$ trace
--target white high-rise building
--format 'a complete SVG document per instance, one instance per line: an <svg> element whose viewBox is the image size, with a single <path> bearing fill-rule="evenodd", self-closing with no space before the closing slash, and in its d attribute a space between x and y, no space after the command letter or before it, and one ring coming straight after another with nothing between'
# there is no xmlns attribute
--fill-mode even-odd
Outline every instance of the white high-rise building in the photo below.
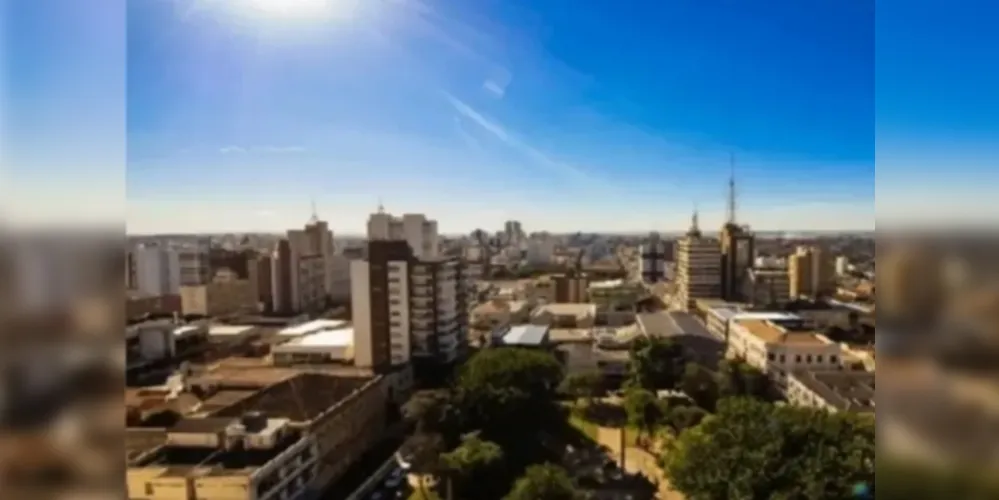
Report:
<svg viewBox="0 0 999 500"><path fill-rule="evenodd" d="M174 295L178 293L181 285L181 269L179 255L177 251L164 247L153 246L135 248L132 252L132 259L135 271L133 286L140 294L153 296Z"/></svg>
<svg viewBox="0 0 999 500"><path fill-rule="evenodd" d="M427 219L423 214L407 214L397 217L385 212L379 206L379 212L370 215L367 226L367 236L370 241L406 241L412 249L414 256L418 258L436 258L439 254L439 241L437 221Z"/></svg>

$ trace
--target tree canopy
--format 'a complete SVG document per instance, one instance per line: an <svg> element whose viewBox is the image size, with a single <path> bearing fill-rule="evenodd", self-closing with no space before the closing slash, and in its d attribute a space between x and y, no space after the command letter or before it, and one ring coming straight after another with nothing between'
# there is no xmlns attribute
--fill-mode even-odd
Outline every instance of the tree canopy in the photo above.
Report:
<svg viewBox="0 0 999 500"><path fill-rule="evenodd" d="M559 391L574 398L586 398L590 400L599 397L604 390L604 378L602 374L596 370L592 372L575 373L566 376L563 380L560 386Z"/></svg>
<svg viewBox="0 0 999 500"><path fill-rule="evenodd" d="M685 365L683 347L669 339L660 337L639 337L631 344L630 384L647 390L666 389L674 389L680 381Z"/></svg>
<svg viewBox="0 0 999 500"><path fill-rule="evenodd" d="M650 391L638 388L632 388L626 391L623 404L630 425L649 435L663 422L666 408L665 403L658 400L655 394Z"/></svg>
<svg viewBox="0 0 999 500"><path fill-rule="evenodd" d="M535 465L528 467L523 476L517 480L511 492L506 496L504 500L575 500L581 497L568 474L562 467L550 464Z"/></svg>
<svg viewBox="0 0 999 500"><path fill-rule="evenodd" d="M472 433L462 437L462 443L455 449L441 455L442 468L447 472L449 477L452 481L453 491L458 498L499 498L508 486L507 479L503 471L504 453L499 444L481 439L477 433Z"/></svg>
<svg viewBox="0 0 999 500"><path fill-rule="evenodd" d="M770 383L765 374L742 360L736 360L724 360L719 364L718 377L718 387L719 397L748 397L766 400L769 396Z"/></svg>
<svg viewBox="0 0 999 500"><path fill-rule="evenodd" d="M497 348L481 351L468 360L462 368L457 379L456 388L462 411L472 428L482 429L488 437L503 433L538 420L545 417L553 406L555 393L562 378L562 368L552 354L543 351L514 348Z"/></svg>
<svg viewBox="0 0 999 500"><path fill-rule="evenodd" d="M830 413L820 410L789 406L778 406L748 398L730 398L719 401L717 413L704 419L700 424L685 431L668 446L663 458L664 471L673 487L690 499L738 498L746 499L850 498L858 484L874 485L874 420L868 416L845 413Z"/></svg>

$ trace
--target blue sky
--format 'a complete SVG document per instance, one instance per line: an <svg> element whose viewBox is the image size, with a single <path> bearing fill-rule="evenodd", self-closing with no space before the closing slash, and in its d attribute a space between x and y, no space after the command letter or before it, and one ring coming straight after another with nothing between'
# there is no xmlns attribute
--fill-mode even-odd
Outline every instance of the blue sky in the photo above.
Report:
<svg viewBox="0 0 999 500"><path fill-rule="evenodd" d="M103 219L126 212L129 231L279 230L305 222L312 198L337 231L358 232L380 198L388 210L423 212L439 220L444 232L498 227L504 219L520 219L529 230L675 230L684 228L695 203L708 227L721 223L729 155L736 154L741 220L761 229L872 228L877 197L878 218L979 214L983 206L967 201L999 178L993 159L999 156L999 70L986 64L999 39L984 22L998 8L987 2L965 11L941 2L877 2L847 0L611 2L579 1L334 0L330 11L260 9L262 0L144 0L96 2L4 0L5 19L19 19L4 26L3 149L7 213Z"/></svg>

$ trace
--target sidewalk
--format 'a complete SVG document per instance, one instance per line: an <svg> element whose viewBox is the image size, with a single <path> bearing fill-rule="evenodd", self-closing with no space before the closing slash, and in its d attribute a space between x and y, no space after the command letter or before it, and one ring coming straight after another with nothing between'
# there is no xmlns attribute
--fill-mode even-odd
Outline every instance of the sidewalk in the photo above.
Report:
<svg viewBox="0 0 999 500"><path fill-rule="evenodd" d="M682 495L670 489L669 484L659 468L655 456L643 449L636 447L627 447L625 453L626 457L625 470L631 474L640 473L659 483L659 492L657 497L662 500L685 500ZM610 449L615 459L619 461L621 453L620 438L620 429L603 427L598 427L597 435L599 444L606 446Z"/></svg>

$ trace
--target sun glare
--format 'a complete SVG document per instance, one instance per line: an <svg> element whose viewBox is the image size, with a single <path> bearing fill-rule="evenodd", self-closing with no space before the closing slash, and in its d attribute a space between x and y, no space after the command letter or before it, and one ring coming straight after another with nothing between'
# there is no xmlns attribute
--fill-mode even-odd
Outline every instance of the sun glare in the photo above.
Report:
<svg viewBox="0 0 999 500"><path fill-rule="evenodd" d="M289 17L307 19L316 19L332 17L349 17L356 4L356 0L230 0L235 3L244 5L257 14L267 17Z"/></svg>

